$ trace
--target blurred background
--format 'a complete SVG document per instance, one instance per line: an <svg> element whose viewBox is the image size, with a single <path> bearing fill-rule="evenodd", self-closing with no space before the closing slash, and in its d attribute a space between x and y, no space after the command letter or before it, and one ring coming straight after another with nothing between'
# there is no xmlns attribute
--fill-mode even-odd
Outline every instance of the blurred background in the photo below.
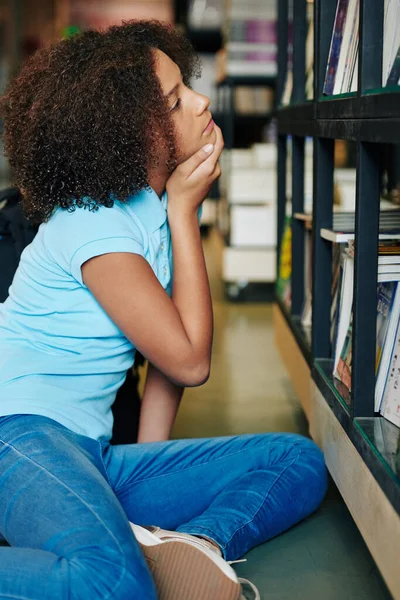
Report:
<svg viewBox="0 0 400 600"><path fill-rule="evenodd" d="M37 49L88 28L104 28L128 19L155 19L172 24L186 33L201 56L203 67L202 79L193 82L194 88L210 97L214 119L222 127L227 147L222 158L223 175L211 191L204 205L202 226L205 234L215 226L222 241L220 256L222 261L221 274L225 295L236 300L271 300L276 271L275 162L275 127L273 115L277 66L277 0L248 0L245 4L239 0L0 0L0 94L26 58ZM11 178L6 159L0 152L0 189L9 184Z"/></svg>

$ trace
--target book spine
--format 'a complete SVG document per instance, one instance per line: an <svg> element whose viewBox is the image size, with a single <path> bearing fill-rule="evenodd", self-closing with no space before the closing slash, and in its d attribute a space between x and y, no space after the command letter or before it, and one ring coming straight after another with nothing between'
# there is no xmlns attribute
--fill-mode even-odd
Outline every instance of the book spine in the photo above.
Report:
<svg viewBox="0 0 400 600"><path fill-rule="evenodd" d="M351 78L352 73L352 69L354 66L355 58L354 54L356 42L358 38L359 22L359 0L357 0L352 24L351 29L350 39L348 44L346 57L344 66L344 70L342 79L340 93L347 93L350 89L349 78Z"/></svg>
<svg viewBox="0 0 400 600"><path fill-rule="evenodd" d="M349 0L339 0L337 7L335 19L335 23L332 37L330 50L323 92L326 95L332 95L334 87L341 46L345 24Z"/></svg>
<svg viewBox="0 0 400 600"><path fill-rule="evenodd" d="M400 427L400 328L398 325L396 336L396 340L392 356L390 368L386 382L381 408L381 414L387 419L396 425Z"/></svg>
<svg viewBox="0 0 400 600"><path fill-rule="evenodd" d="M386 86L398 85L400 77L400 46L399 48L396 57L387 80Z"/></svg>

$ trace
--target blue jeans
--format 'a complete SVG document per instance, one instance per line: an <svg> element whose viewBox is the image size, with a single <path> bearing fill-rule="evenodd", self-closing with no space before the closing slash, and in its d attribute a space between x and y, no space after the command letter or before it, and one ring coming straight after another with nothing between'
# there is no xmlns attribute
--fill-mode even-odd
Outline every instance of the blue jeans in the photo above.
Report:
<svg viewBox="0 0 400 600"><path fill-rule="evenodd" d="M32 415L0 416L0 533L10 545L0 547L0 599L38 600L157 599L154 585L143 556L130 528L128 520L140 525L151 524L213 539L220 545L227 560L237 559L253 547L277 535L313 512L319 505L326 491L327 477L322 454L311 440L294 434L270 434L187 440L119 446L113 446L76 434L49 418Z"/></svg>

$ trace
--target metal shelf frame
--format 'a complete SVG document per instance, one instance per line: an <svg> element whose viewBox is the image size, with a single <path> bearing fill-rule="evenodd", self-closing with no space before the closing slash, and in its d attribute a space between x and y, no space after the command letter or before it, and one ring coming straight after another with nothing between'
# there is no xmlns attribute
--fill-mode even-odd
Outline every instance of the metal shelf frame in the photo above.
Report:
<svg viewBox="0 0 400 600"><path fill-rule="evenodd" d="M305 100L305 58L307 1L299 0L293 3L293 15L289 15L289 0L278 0L278 99L282 96L286 78L288 55L288 22L293 19L293 89L291 106L277 107L276 114L278 126L277 147L278 257L282 237L288 194L292 199L292 215L304 211L304 142L306 137L313 137L313 206L312 239L313 301L311 345L307 343L300 320L305 294L304 284L305 225L303 221L292 219L292 305L290 311L278 301L281 310L305 359L311 367L311 376L333 413L395 510L400 514L400 496L399 473L393 473L362 431L359 423L366 419L380 418L374 411L376 324L376 299L378 252L381 144L400 144L400 88L382 88L382 52L384 3L373 0L360 0L358 92L337 97L323 97L323 88L337 3L330 0L314 0L314 100ZM327 365L331 368L332 352L330 335L332 270L332 244L319 235L322 228L332 229L333 209L334 139L356 141L357 156L354 286L352 385L351 399L345 398L335 386ZM292 190L286 190L286 174L289 136L292 144Z"/></svg>

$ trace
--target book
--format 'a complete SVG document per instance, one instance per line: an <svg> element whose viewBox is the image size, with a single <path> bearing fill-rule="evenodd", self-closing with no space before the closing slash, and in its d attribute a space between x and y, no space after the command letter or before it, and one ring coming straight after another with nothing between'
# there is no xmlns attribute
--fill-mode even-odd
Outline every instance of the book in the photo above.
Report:
<svg viewBox="0 0 400 600"><path fill-rule="evenodd" d="M334 88L341 48L347 13L349 0L339 0L337 4L333 33L332 35L327 68L323 92L326 95L332 95Z"/></svg>
<svg viewBox="0 0 400 600"><path fill-rule="evenodd" d="M282 106L286 106L290 104L293 88L293 73L291 68L288 68L285 81L285 85L281 101Z"/></svg>
<svg viewBox="0 0 400 600"><path fill-rule="evenodd" d="M400 427L400 323L398 323L396 333L394 346L387 378L386 381L380 411L383 416L391 422Z"/></svg>
<svg viewBox="0 0 400 600"><path fill-rule="evenodd" d="M386 86L392 86L397 85L399 84L400 76L400 45L399 47L391 69L386 82Z"/></svg>
<svg viewBox="0 0 400 600"><path fill-rule="evenodd" d="M305 278L304 282L305 296L305 300L301 318L301 323L304 328L309 328L312 324L312 238L311 231L307 231L305 237Z"/></svg>
<svg viewBox="0 0 400 600"><path fill-rule="evenodd" d="M388 372L396 334L397 326L400 316L400 285L395 282L386 282L378 285L377 310L377 325L376 362L375 411L379 412L381 404Z"/></svg>
<svg viewBox="0 0 400 600"><path fill-rule="evenodd" d="M292 263L292 234L291 219L290 217L286 217L282 236L279 263L279 272L276 287L278 295L286 307L290 308L291 304L291 285Z"/></svg>
<svg viewBox="0 0 400 600"><path fill-rule="evenodd" d="M346 337L347 336L351 320L353 300L354 259L343 251L341 257L341 268L342 272L341 277L341 288L339 294L340 311L338 312L338 316L336 340L336 344L334 350L334 375L339 379L338 367Z"/></svg>
<svg viewBox="0 0 400 600"><path fill-rule="evenodd" d="M394 265L400 263L400 242L395 240L389 240L385 241L380 241L378 249L378 266L389 265ZM354 256L355 248L355 244L354 240L348 241L348 247L347 252L352 256Z"/></svg>
<svg viewBox="0 0 400 600"><path fill-rule="evenodd" d="M333 261L334 262L333 269L332 293L331 314L331 327L330 332L331 346L333 349L333 356L337 343L338 330L341 306L340 303L340 297L342 285L343 270L341 263L341 246L338 244L333 247L338 249L336 260L334 255Z"/></svg>
<svg viewBox="0 0 400 600"><path fill-rule="evenodd" d="M400 288L396 282L384 282L378 285L377 292L376 348L376 354L375 373L376 377L375 396L375 410L379 411L385 384L398 323L400 315ZM350 321L338 362L338 365L334 374L347 388L350 392L352 385L352 349L353 315L351 314Z"/></svg>
<svg viewBox="0 0 400 600"><path fill-rule="evenodd" d="M321 228L320 232L320 236L328 241L336 243L346 243L355 239L355 235L354 232L336 231L330 230L332 229ZM399 229L385 233L379 233L379 241L388 240L400 240L400 227Z"/></svg>
<svg viewBox="0 0 400 600"><path fill-rule="evenodd" d="M385 0L384 5L384 19L383 42L382 73L382 86L388 85L388 79L395 61L400 44L400 29L398 25L400 17L400 4L398 0Z"/></svg>
<svg viewBox="0 0 400 600"><path fill-rule="evenodd" d="M306 71L305 78L306 76L305 93L306 99L312 99L314 96L314 89L313 91L314 83L314 28L313 11L311 11L309 15L308 22L308 29L306 41Z"/></svg>
<svg viewBox="0 0 400 600"><path fill-rule="evenodd" d="M375 372L378 372L388 327L394 293L397 286L397 282L385 282L378 285L377 296L377 316L376 339L376 355Z"/></svg>
<svg viewBox="0 0 400 600"><path fill-rule="evenodd" d="M335 375L346 387L351 392L352 380L352 333L353 329L352 324L352 316L351 314L349 326L346 334L345 339L342 350L339 357L338 364Z"/></svg>
<svg viewBox="0 0 400 600"><path fill-rule="evenodd" d="M358 39L359 2L359 0L349 0L347 8L341 47L333 91L333 95L344 93L350 91L349 80L351 83L350 74L354 66L354 62L356 58L355 45Z"/></svg>
<svg viewBox="0 0 400 600"><path fill-rule="evenodd" d="M353 87L353 91L357 91L358 79L357 74L355 70L355 66L357 62L358 54L359 28L359 0L351 0L349 7L349 19L348 26L351 26L349 44L344 64L344 70L340 90L338 89L336 93L343 93L350 92ZM350 15L352 20L350 25Z"/></svg>
<svg viewBox="0 0 400 600"><path fill-rule="evenodd" d="M342 276L341 280L340 301L340 310L338 316L336 343L334 349L334 376L341 380L341 376L338 370L338 366L342 353L352 318L354 267L354 258L348 251L343 251L341 255ZM392 267L392 271L388 273L381 271L383 267L378 265L377 279L378 283L385 283L384 287L378 286L378 295L380 291L381 293L377 301L381 300L377 314L377 322L379 314L383 314L389 311L394 292L396 289L395 304L395 310L392 316L395 324L400 317L400 294L397 293L397 282L400 281L400 270L395 271L396 264ZM381 338L383 337L382 345L384 356L386 361L383 367L383 373L387 363L387 358L390 348L385 351L384 343L386 339L386 334L389 330L384 331L383 324L380 319L377 325L377 329L382 328ZM391 334L390 340L393 336L393 323L390 330ZM390 322L384 325L390 328ZM383 361L379 360L379 368ZM395 285L389 283L394 281ZM381 394L382 386L379 391Z"/></svg>

